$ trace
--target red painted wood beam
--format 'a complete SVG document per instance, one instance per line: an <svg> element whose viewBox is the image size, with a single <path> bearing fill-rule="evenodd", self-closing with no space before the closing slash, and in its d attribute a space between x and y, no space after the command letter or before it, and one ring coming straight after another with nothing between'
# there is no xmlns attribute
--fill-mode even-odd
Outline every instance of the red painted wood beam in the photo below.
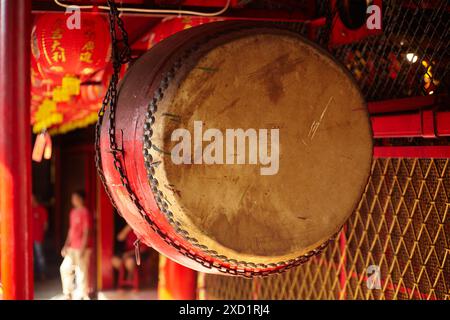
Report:
<svg viewBox="0 0 450 320"><path fill-rule="evenodd" d="M377 158L436 158L450 158L450 146L375 146L374 149L374 157Z"/></svg>
<svg viewBox="0 0 450 320"><path fill-rule="evenodd" d="M30 64L31 0L0 0L0 191L1 279L4 291L3 299L33 299L33 277L31 223L31 142L30 113Z"/></svg>
<svg viewBox="0 0 450 320"><path fill-rule="evenodd" d="M419 112L398 114L394 115L371 116L372 127L374 138L401 138L410 137L433 138L448 136L450 136L450 112L436 112L432 110L417 111Z"/></svg>
<svg viewBox="0 0 450 320"><path fill-rule="evenodd" d="M413 97L398 99L379 101L371 102L368 103L368 110L370 114L390 113L397 112L402 112L416 110L423 108L428 107L435 105L437 100L438 96L434 95L429 95L427 96L423 96Z"/></svg>

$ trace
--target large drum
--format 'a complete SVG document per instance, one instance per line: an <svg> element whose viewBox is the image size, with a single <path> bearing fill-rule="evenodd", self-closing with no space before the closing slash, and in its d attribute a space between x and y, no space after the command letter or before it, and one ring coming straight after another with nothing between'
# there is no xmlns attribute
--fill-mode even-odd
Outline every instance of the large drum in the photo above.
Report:
<svg viewBox="0 0 450 320"><path fill-rule="evenodd" d="M240 22L216 22L189 29L176 34L157 44L132 65L121 84L115 114L105 113L100 136L101 163L106 187L118 209L142 241L178 263L203 272L221 272L246 276L264 275L285 270L302 263L321 251L339 230L359 202L369 176L372 154L372 136L365 101L350 75L325 51L293 32L259 24Z"/></svg>

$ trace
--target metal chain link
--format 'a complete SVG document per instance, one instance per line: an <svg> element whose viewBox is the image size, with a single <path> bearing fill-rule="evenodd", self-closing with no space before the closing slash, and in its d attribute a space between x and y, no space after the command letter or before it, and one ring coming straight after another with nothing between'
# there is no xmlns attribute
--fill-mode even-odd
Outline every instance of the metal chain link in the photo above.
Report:
<svg viewBox="0 0 450 320"><path fill-rule="evenodd" d="M128 35L123 26L123 21L120 19L118 10L113 0L108 0L107 2L110 9L109 16L109 21L112 51L113 74L98 114L98 120L96 124L95 148L96 152L95 160L98 173L107 194L113 206L117 209L117 206L107 186L103 172L100 145L100 137L104 114L107 106L110 106L110 127L109 131L110 149L114 157L114 164L119 163L117 153L118 149L115 139L115 123L114 119L115 113L115 108L117 101L117 86L120 70L122 65L130 61L131 51L128 42ZM117 39L116 28L116 24L122 35L122 39ZM124 49L120 52L119 45L122 41Z"/></svg>

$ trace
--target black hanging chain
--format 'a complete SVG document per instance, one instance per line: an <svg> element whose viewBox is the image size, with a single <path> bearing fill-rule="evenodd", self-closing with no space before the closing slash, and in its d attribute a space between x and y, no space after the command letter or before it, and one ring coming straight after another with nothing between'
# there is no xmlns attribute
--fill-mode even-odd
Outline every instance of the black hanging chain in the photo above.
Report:
<svg viewBox="0 0 450 320"><path fill-rule="evenodd" d="M111 53L111 57L113 68L113 73L100 109L98 113L98 120L96 125L95 146L96 153L95 160L98 173L112 204L117 207L107 187L103 171L102 164L100 146L100 140L101 128L106 108L109 107L109 121L110 127L109 131L110 149L114 156L114 164L117 165L118 159L117 151L122 151L117 148L117 143L115 137L115 112L118 98L117 87L120 72L123 65L131 61L131 49L128 42L128 34L124 28L123 21L120 17L117 7L114 0L108 0L107 2L110 9L108 16L109 22L112 49ZM119 30L121 38L116 37Z"/></svg>
<svg viewBox="0 0 450 320"><path fill-rule="evenodd" d="M106 184L102 166L100 143L101 128L106 108L109 107L109 132L110 151L113 155L115 168L119 173L122 184L130 194L131 190L128 179L125 174L122 164L119 158L119 154L123 155L123 150L118 147L116 139L115 121L115 117L118 95L118 91L117 87L119 79L120 72L123 65L131 62L131 49L129 45L128 36L114 0L107 0L110 10L108 14L112 49L111 56L113 72L109 85L98 114L98 120L96 126L95 146L96 152L95 160L98 173L107 194L112 204L117 208L113 198ZM139 239L135 243L135 253L137 265L140 265ZM121 38L116 35L118 30Z"/></svg>

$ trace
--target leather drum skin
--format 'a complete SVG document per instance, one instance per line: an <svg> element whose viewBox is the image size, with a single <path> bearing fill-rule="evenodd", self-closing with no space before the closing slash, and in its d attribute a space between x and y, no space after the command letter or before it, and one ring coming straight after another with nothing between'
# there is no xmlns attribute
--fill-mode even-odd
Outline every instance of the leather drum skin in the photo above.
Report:
<svg viewBox="0 0 450 320"><path fill-rule="evenodd" d="M105 114L100 133L101 162L107 189L119 211L142 241L176 262L202 272L231 274L250 277L280 272L305 262L312 256L320 252L341 228L358 204L370 173L372 154L372 134L365 100L349 73L324 50L292 31L252 22L214 22L179 32L154 46L130 67L120 85L116 110L111 121L108 109ZM121 173L115 167L110 145L110 134L114 135L120 150L118 158L123 169ZM128 184L124 185L122 175L126 175Z"/></svg>

